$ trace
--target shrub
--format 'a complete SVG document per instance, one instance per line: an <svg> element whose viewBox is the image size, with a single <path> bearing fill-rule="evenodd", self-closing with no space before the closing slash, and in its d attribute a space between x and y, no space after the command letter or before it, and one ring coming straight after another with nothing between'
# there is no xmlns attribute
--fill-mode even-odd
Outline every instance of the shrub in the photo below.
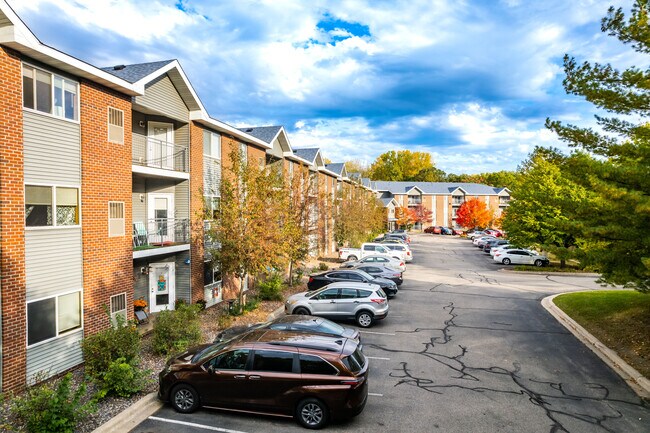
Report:
<svg viewBox="0 0 650 433"><path fill-rule="evenodd" d="M82 349L85 362L85 371L94 379L101 379L104 373L107 372L111 363L119 358L124 358L126 362L132 365L136 365L139 359L141 343L141 337L135 328L132 323L127 322L120 316L118 316L116 326L104 330L83 339L82 344Z"/></svg>
<svg viewBox="0 0 650 433"><path fill-rule="evenodd" d="M324 262L320 262L318 266L318 269L322 271L326 271L329 270L329 266L325 263Z"/></svg>
<svg viewBox="0 0 650 433"><path fill-rule="evenodd" d="M155 321L153 329L153 349L155 353L165 355L182 351L200 342L201 336L199 317L199 305L194 305L180 304L178 309L161 311Z"/></svg>
<svg viewBox="0 0 650 433"><path fill-rule="evenodd" d="M274 272L266 277L266 279L258 284L258 294L260 299L263 300L273 301L282 300L282 296L283 284L281 275L277 272Z"/></svg>
<svg viewBox="0 0 650 433"><path fill-rule="evenodd" d="M305 273L305 269L301 267L295 270L293 278L292 285L300 284Z"/></svg>
<svg viewBox="0 0 650 433"><path fill-rule="evenodd" d="M127 362L125 358L119 358L111 363L103 376L97 398L103 398L107 395L114 395L125 398L137 393L144 389L148 383L147 378L151 371L143 371L137 368L137 365L133 365Z"/></svg>
<svg viewBox="0 0 650 433"><path fill-rule="evenodd" d="M72 375L68 373L59 381L52 383L43 383L32 387L22 396L15 398L12 403L11 411L18 421L25 425L28 432L39 433L43 432L60 433L73 433L78 422L94 411L95 407L92 402L82 403L82 399L86 392L86 386L82 383L74 392L71 388Z"/></svg>
<svg viewBox="0 0 650 433"><path fill-rule="evenodd" d="M207 303L204 299L200 299L196 301L196 303L199 307L200 311L201 311L205 310Z"/></svg>
<svg viewBox="0 0 650 433"><path fill-rule="evenodd" d="M178 310L181 305L185 305L187 304L185 300L180 298L179 298L175 300L174 309L177 310Z"/></svg>

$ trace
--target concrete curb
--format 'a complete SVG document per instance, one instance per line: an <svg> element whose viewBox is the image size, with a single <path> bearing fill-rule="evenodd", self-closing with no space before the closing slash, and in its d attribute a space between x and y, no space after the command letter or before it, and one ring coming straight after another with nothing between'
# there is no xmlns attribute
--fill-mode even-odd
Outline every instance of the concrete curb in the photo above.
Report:
<svg viewBox="0 0 650 433"><path fill-rule="evenodd" d="M127 408L93 431L93 433L127 432L131 430L161 408L164 404L158 399L156 391L142 398Z"/></svg>
<svg viewBox="0 0 650 433"><path fill-rule="evenodd" d="M597 273L575 272L548 272L538 271L540 272L532 271L516 271L516 270L500 268L497 272L501 272L524 275L537 275L560 276L585 277L594 278L598 278L602 275Z"/></svg>
<svg viewBox="0 0 650 433"><path fill-rule="evenodd" d="M606 346L584 328L572 319L558 307L554 304L553 299L562 294L557 294L546 297L542 301L542 306L577 338L598 356L611 368L643 399L650 400L650 381L635 369L628 364L613 351Z"/></svg>
<svg viewBox="0 0 650 433"><path fill-rule="evenodd" d="M268 321L273 320L279 317L284 314L284 306L281 306L268 315L267 319Z"/></svg>

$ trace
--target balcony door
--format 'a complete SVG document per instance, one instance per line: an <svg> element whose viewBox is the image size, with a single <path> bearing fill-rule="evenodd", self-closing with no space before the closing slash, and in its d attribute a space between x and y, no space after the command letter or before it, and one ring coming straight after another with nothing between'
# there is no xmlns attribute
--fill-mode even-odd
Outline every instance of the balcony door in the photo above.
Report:
<svg viewBox="0 0 650 433"><path fill-rule="evenodd" d="M171 310L174 309L175 297L175 263L171 262L164 263L149 263L150 306L150 312L155 313L167 309Z"/></svg>
<svg viewBox="0 0 650 433"><path fill-rule="evenodd" d="M169 123L153 122L148 122L147 157L148 165L153 167L174 170L174 133L173 124Z"/></svg>
<svg viewBox="0 0 650 433"><path fill-rule="evenodd" d="M174 214L174 194L170 193L148 193L148 225L149 243L155 245L163 245L175 242L174 229L175 225Z"/></svg>

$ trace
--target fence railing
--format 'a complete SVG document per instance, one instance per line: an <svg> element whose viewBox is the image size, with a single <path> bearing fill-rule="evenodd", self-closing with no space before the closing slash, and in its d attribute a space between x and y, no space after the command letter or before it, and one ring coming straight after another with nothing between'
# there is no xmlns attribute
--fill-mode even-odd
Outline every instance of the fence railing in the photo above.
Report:
<svg viewBox="0 0 650 433"><path fill-rule="evenodd" d="M134 165L139 165L189 173L189 151L187 146L164 141L134 133L132 136L132 161Z"/></svg>
<svg viewBox="0 0 650 433"><path fill-rule="evenodd" d="M189 243L190 238L189 219L158 218L133 223L133 245L134 249L143 249Z"/></svg>

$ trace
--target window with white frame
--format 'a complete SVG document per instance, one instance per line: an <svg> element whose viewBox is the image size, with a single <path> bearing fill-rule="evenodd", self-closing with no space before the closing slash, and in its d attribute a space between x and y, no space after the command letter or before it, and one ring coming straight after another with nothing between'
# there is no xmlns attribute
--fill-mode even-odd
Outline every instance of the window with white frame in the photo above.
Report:
<svg viewBox="0 0 650 433"><path fill-rule="evenodd" d="M213 132L205 131L204 137L203 150L203 154L208 157L220 160L221 158L221 136Z"/></svg>
<svg viewBox="0 0 650 433"><path fill-rule="evenodd" d="M79 110L78 83L72 80L63 77L29 65L23 64L23 104L24 108L31 109L58 117L73 120L78 120L79 116Z"/></svg>
<svg viewBox="0 0 650 433"><path fill-rule="evenodd" d="M240 152L243 164L247 164L248 163L247 146L245 143L240 143Z"/></svg>
<svg viewBox="0 0 650 433"><path fill-rule="evenodd" d="M212 196L205 196L205 213L206 211L205 219L216 219L220 204L220 197Z"/></svg>
<svg viewBox="0 0 650 433"><path fill-rule="evenodd" d="M27 342L28 346L44 341L52 339L67 332L81 328L82 324L81 303L81 291L74 292L29 302L27 304Z"/></svg>
<svg viewBox="0 0 650 433"><path fill-rule="evenodd" d="M110 237L125 236L125 217L124 202L116 202L110 201L108 204L108 236Z"/></svg>
<svg viewBox="0 0 650 433"><path fill-rule="evenodd" d="M79 189L71 187L47 186L25 185L25 221L27 227L48 226L70 226L79 224Z"/></svg>
<svg viewBox="0 0 650 433"><path fill-rule="evenodd" d="M118 325L118 316L122 317L123 320L126 321L126 292L121 294L115 295L110 297L110 317L111 321L114 325Z"/></svg>
<svg viewBox="0 0 650 433"><path fill-rule="evenodd" d="M108 141L110 142L122 144L124 143L124 112L121 110L112 107L108 107Z"/></svg>

